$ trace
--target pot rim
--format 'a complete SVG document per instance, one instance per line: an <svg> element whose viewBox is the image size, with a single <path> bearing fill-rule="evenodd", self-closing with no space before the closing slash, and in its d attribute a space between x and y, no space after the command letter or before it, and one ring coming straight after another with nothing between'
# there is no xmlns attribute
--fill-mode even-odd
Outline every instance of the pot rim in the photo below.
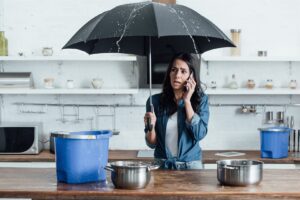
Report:
<svg viewBox="0 0 300 200"><path fill-rule="evenodd" d="M135 168L133 169L141 168L145 168L149 169L148 168L151 164L146 163L141 161L114 161L109 163L111 167L116 168L128 168L132 169Z"/></svg>
<svg viewBox="0 0 300 200"><path fill-rule="evenodd" d="M220 160L216 161L217 165L226 166L240 167L255 166L259 166L265 164L261 161L257 160L239 159L227 159L223 160ZM226 162L233 162L233 161L237 162L241 162L245 161L247 162L252 161L252 164L239 164L241 165L237 164L226 164Z"/></svg>

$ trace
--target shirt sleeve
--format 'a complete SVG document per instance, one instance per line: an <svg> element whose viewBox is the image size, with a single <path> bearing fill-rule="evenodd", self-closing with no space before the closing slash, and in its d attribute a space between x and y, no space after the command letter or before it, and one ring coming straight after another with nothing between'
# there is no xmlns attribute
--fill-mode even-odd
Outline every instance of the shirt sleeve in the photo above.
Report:
<svg viewBox="0 0 300 200"><path fill-rule="evenodd" d="M196 141L200 141L201 140L206 136L208 128L209 112L208 100L208 96L207 95L203 95L205 96L202 96L200 107L200 111L197 113L195 112L190 123L186 119L186 126L193 137Z"/></svg>
<svg viewBox="0 0 300 200"><path fill-rule="evenodd" d="M147 130L146 125L144 129L145 135L145 137L146 145L152 149L153 149L157 146L154 144L149 143L146 137L146 135L148 131L148 128ZM150 100L149 97L146 103L146 112L151 112Z"/></svg>

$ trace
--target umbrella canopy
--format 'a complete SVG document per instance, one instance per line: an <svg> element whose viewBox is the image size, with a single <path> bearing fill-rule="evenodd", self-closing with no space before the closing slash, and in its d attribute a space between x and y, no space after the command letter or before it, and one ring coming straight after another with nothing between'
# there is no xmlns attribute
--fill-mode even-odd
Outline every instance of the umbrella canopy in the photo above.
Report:
<svg viewBox="0 0 300 200"><path fill-rule="evenodd" d="M177 52L183 52L199 54L209 50L224 47L234 47L234 45L220 29L210 21L195 11L182 5L174 4L163 4L148 1L146 2L120 5L93 18L78 31L63 48L66 49L78 49L84 51L89 54L104 53L125 53L141 55L148 55L149 71L150 103L152 113L153 112L152 97L151 90L152 86L151 67L151 53L158 54L173 54ZM150 121L147 122L148 130L152 130L152 126Z"/></svg>
<svg viewBox="0 0 300 200"><path fill-rule="evenodd" d="M234 45L220 29L210 21L195 11L187 7L176 4L164 4L152 2L142 2L140 3L126 4L118 6L97 16L84 25L70 40L63 48L66 49L78 49L87 52L88 54L105 53L127 53L139 55L149 55L149 40L151 40L152 46L152 52L156 54L166 54L180 52L194 53L199 54L209 50L224 47L234 47Z"/></svg>

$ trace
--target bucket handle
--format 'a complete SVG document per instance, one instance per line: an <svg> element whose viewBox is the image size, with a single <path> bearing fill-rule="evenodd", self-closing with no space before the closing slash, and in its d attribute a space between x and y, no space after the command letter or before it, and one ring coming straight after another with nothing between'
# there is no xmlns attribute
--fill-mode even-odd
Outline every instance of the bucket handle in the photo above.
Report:
<svg viewBox="0 0 300 200"><path fill-rule="evenodd" d="M104 169L112 172L116 172L115 171L112 167L108 166L105 166Z"/></svg>

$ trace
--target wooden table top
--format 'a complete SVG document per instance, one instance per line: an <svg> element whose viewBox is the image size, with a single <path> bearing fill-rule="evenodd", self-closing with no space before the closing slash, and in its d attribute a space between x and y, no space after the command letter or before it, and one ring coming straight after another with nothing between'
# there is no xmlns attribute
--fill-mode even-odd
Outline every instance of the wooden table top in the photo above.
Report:
<svg viewBox="0 0 300 200"><path fill-rule="evenodd" d="M207 164L210 163L216 163L217 160L228 159L243 159L260 160L265 163L278 164L291 164L300 163L300 152L299 156L295 156L293 152L290 152L288 158L278 159L264 159L260 158L260 151L233 150L234 151L245 153L245 155L243 156L228 157L216 156L215 153L220 152L227 152L230 150L210 150L208 151L203 151L203 162ZM40 154L36 155L0 155L0 162L55 162L55 155L44 149ZM138 150L109 150L109 161L120 160L142 160L146 161L153 160L153 158L138 158L137 155Z"/></svg>
<svg viewBox="0 0 300 200"><path fill-rule="evenodd" d="M21 198L44 199L124 199L202 199L281 199L300 199L300 170L264 170L262 182L258 185L253 185L245 187L232 187L219 185L216 175L216 170L193 170L183 171L161 170L152 171L151 181L145 189L133 190L115 189L110 180L110 172L107 173L108 177L106 182L98 183L76 184L71 184L57 183L55 169L53 168L40 169L26 168L0 168L0 198Z"/></svg>

